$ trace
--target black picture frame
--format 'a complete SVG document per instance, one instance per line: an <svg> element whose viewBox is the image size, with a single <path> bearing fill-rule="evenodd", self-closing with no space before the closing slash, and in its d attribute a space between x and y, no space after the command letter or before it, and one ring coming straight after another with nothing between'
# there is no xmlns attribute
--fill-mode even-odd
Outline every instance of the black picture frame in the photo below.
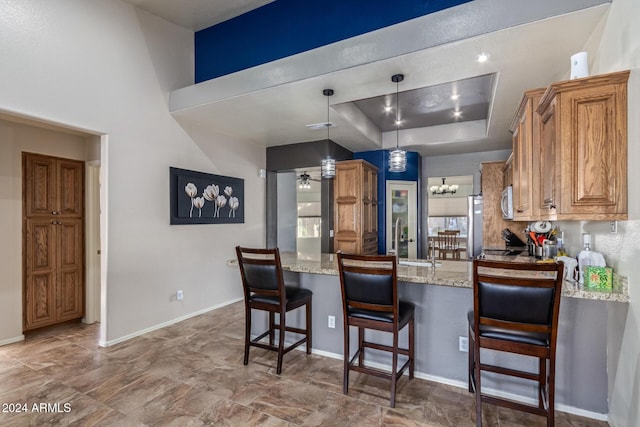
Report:
<svg viewBox="0 0 640 427"><path fill-rule="evenodd" d="M244 223L244 179L218 175L172 167L170 167L170 224L215 224Z"/></svg>

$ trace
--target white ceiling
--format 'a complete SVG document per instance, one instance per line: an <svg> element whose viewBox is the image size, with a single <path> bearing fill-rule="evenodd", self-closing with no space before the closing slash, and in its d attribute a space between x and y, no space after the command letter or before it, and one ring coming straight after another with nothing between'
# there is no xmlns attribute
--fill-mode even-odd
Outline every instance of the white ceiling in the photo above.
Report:
<svg viewBox="0 0 640 427"><path fill-rule="evenodd" d="M477 0L461 6L386 28L375 32L174 91L170 96L170 111L187 131L222 133L266 147L325 139L327 130L313 131L304 125L326 121L326 98L321 94L324 88L334 88L330 120L337 126L330 129L330 139L353 151L365 151L396 146L396 131L383 132L357 108L351 106L356 101L396 92L390 77L400 72L406 75L400 90L411 90L493 73L497 75L489 119L450 125L400 130L400 147L428 156L508 149L511 145L509 126L524 90L546 86L552 82L568 78L571 55L583 49L589 37L598 37L598 24L606 14L608 3L597 0L568 0L564 2L512 0L508 3L511 10L528 12L534 18L514 18L504 11L492 11L507 0ZM170 0L127 0L178 25L194 29L206 27L205 22L215 23L269 2L265 1L235 0L214 1L194 0L177 3ZM428 38L424 48L415 47L407 32ZM542 4L555 10L548 16L532 10ZM474 60L479 52L489 52L490 60L482 64ZM577 5L573 10L560 10L570 4Z"/></svg>

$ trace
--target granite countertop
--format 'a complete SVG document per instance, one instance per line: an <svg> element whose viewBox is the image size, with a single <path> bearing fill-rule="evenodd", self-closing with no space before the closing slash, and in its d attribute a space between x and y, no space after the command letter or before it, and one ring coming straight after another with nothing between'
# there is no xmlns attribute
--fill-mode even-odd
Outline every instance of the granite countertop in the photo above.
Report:
<svg viewBox="0 0 640 427"><path fill-rule="evenodd" d="M437 260L435 272L429 265L425 266L415 265L398 265L398 280L404 282L466 288L473 288L472 273L472 263L467 261ZM611 301L624 303L629 301L627 277L614 274L612 291L602 291L585 288L577 283L565 281L563 285L563 296L583 299ZM281 253L282 268L286 271L314 274L333 275L338 275L337 257L333 254L321 254L320 259L300 259L296 253ZM532 262L535 260L527 256L486 256L491 260L513 262ZM408 261L414 264L427 263L427 260L410 260L400 259L401 262ZM236 259L228 261L228 265L237 265Z"/></svg>

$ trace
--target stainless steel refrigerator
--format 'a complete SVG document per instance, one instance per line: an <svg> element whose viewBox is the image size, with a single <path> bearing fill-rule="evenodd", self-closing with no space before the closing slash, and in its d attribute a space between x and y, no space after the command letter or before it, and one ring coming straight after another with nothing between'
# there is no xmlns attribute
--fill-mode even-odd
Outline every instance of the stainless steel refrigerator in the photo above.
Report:
<svg viewBox="0 0 640 427"><path fill-rule="evenodd" d="M471 195L467 197L467 232L466 253L468 258L471 259L480 255L482 251L482 242L483 238L482 233L482 222L483 200L482 195Z"/></svg>

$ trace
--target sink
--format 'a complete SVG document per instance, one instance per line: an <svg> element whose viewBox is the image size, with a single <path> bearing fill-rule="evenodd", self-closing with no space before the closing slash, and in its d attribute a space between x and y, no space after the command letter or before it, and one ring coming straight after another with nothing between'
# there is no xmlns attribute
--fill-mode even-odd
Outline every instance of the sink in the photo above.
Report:
<svg viewBox="0 0 640 427"><path fill-rule="evenodd" d="M428 261L417 261L401 260L397 263L400 265L410 266L425 267L432 267L432 263ZM441 266L442 264L436 262L436 268Z"/></svg>

